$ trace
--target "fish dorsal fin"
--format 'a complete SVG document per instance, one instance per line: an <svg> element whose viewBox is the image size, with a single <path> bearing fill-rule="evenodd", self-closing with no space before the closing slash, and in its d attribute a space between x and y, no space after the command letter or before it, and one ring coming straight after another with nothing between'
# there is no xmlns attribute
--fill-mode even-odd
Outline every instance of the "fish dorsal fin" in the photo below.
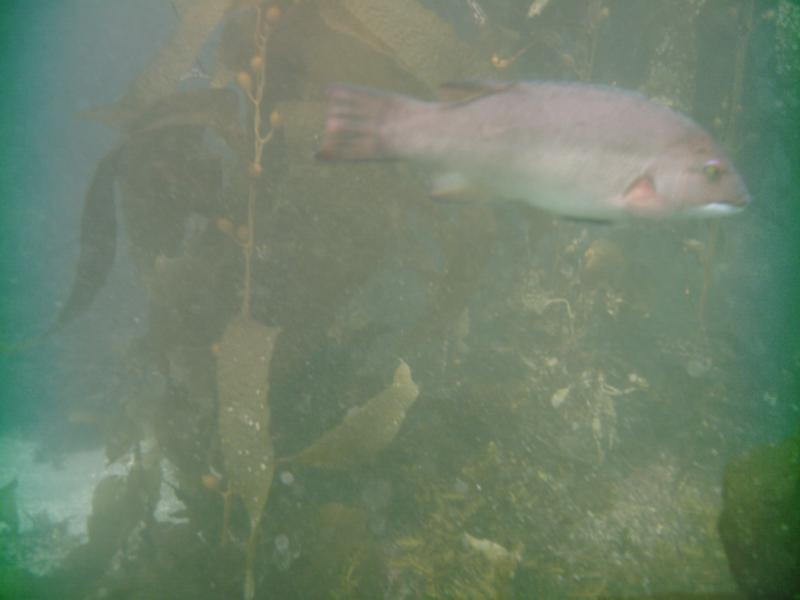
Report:
<svg viewBox="0 0 800 600"><path fill-rule="evenodd" d="M495 94L506 90L515 85L515 82L501 81L475 80L469 80L465 81L449 82L440 86L437 91L437 95L440 101L445 102L460 103L472 101L479 98Z"/></svg>

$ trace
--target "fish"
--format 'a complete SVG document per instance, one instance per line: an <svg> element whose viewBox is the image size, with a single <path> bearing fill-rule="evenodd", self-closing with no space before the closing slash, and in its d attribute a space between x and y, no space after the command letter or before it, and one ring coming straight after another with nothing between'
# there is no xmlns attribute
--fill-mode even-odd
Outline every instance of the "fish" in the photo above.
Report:
<svg viewBox="0 0 800 600"><path fill-rule="evenodd" d="M688 116L635 92L602 85L565 82L467 82L447 84L441 94L447 101L425 101L395 93L345 84L330 86L322 140L316 158L326 161L403 160L429 165L442 174L434 182L433 196L445 197L473 189L494 200L517 200L571 219L610 222L627 220L710 217L738 213L750 203L750 194L732 162L711 135Z"/></svg>

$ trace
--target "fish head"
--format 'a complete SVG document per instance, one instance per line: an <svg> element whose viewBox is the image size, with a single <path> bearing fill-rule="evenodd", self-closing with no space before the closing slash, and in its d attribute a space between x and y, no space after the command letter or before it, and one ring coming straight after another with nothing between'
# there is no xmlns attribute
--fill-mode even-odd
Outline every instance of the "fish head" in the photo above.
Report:
<svg viewBox="0 0 800 600"><path fill-rule="evenodd" d="M661 201L660 205L677 216L696 217L709 217L735 214L745 208L750 202L750 196L743 181L732 162L710 137L704 134L691 136L678 142L656 160L649 171L654 190Z"/></svg>

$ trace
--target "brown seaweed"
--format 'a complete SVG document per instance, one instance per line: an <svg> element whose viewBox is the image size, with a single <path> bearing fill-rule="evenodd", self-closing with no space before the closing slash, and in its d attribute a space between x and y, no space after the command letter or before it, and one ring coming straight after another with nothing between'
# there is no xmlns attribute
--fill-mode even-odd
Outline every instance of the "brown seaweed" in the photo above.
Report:
<svg viewBox="0 0 800 600"><path fill-rule="evenodd" d="M263 511L269 496L275 465L270 427L269 390L269 371L274 345L280 330L267 327L244 316L234 318L227 327L221 341L217 365L218 406L218 424L220 441L230 491L241 498L250 520L250 538L248 543L245 576L245 598L251 597L254 591L253 560L256 540Z"/></svg>
<svg viewBox="0 0 800 600"><path fill-rule="evenodd" d="M120 151L115 149L100 160L87 193L81 220L80 251L76 274L68 299L61 309L54 324L46 331L45 336L53 334L82 314L90 305L105 282L111 269L116 249L117 230L116 221L116 207L114 201L114 188Z"/></svg>
<svg viewBox="0 0 800 600"><path fill-rule="evenodd" d="M270 415L268 402L269 380L269 367L274 346L279 330L267 327L250 319L237 317L227 326L221 342L217 365L217 378L219 409L218 424L222 451L231 489L241 496L254 527L258 523L264 503L269 492L274 466L272 443L269 431Z"/></svg>
<svg viewBox="0 0 800 600"><path fill-rule="evenodd" d="M358 20L372 35L370 39L379 40L381 45L391 50L392 55L397 64L432 88L446 81L477 75L475 66L481 63L475 56L475 51L460 40L451 26L421 4L413 0L341 0L341 10L350 14L348 21ZM370 46L374 47L378 42L371 42ZM484 68L489 64L487 59Z"/></svg>
<svg viewBox="0 0 800 600"><path fill-rule="evenodd" d="M296 455L282 460L322 469L337 470L347 470L375 459L377 455L393 441L404 421L407 412L417 399L419 390L412 378L409 366L402 359L395 371L392 384L362 406L351 410L341 423L321 436L316 442Z"/></svg>
<svg viewBox="0 0 800 600"><path fill-rule="evenodd" d="M143 109L172 94L181 78L194 64L204 43L230 7L230 3L223 0L182 0L175 3L180 20L170 38L150 63L133 82L118 106L122 114L128 113L137 114Z"/></svg>
<svg viewBox="0 0 800 600"><path fill-rule="evenodd" d="M194 125L212 128L221 135L238 131L239 102L236 94L231 88L195 89L176 93L164 99L138 114L130 123L129 130L131 134L140 134L182 125Z"/></svg>
<svg viewBox="0 0 800 600"><path fill-rule="evenodd" d="M158 195L158 211L172 211L174 218L161 221L162 226L174 221L176 231L182 227L188 212L172 190L177 188L196 205L189 208L198 211L197 200L221 183L222 175L217 159L187 155L180 142L195 138L199 140L205 128L213 129L236 151L240 151L242 138L238 125L238 102L233 90L193 90L177 94L144 111L130 123L130 138L102 158L97 167L82 210L80 249L76 275L67 301L46 335L52 334L84 313L92 303L104 284L112 267L116 251L117 229L115 198L115 182L124 175L125 182L139 188L149 190L134 200L140 203L146 201L141 196ZM169 181L160 181L146 169L158 159L169 161ZM163 244L145 244L153 252L165 251ZM180 236L170 235L171 240L179 240ZM140 233L134 228L132 235ZM191 185L195 179L198 185Z"/></svg>

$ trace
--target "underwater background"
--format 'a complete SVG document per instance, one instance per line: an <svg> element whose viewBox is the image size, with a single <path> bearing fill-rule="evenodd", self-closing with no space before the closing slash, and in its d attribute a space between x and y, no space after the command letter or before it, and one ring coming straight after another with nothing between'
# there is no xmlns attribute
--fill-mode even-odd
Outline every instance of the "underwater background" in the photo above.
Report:
<svg viewBox="0 0 800 600"><path fill-rule="evenodd" d="M443 598L800 597L797 586L800 489L800 243L800 5L789 0L174 0L72 0L59 3L7 2L0 11L0 191L0 346L0 598ZM409 163L322 164L314 159L323 129L326 87L342 81L433 99L440 83L466 79L582 81L638 90L694 117L730 152L754 199L744 213L723 220L643 222L614 226L573 222L515 204L434 203L429 196L431 172Z"/></svg>

